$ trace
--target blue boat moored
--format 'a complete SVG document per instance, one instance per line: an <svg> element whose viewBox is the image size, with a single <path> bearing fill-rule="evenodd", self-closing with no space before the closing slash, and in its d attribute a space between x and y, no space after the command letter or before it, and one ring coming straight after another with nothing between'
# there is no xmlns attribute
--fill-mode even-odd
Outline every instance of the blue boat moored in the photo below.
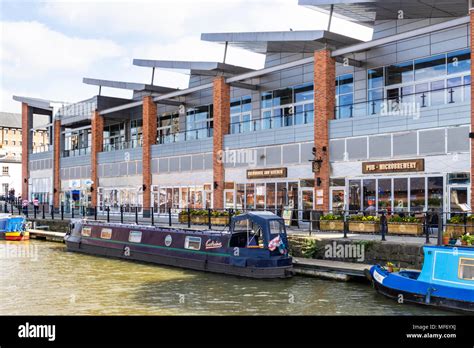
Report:
<svg viewBox="0 0 474 348"><path fill-rule="evenodd" d="M394 298L400 302L407 302L432 306L443 309L474 313L474 247L438 246L424 246L424 264L421 271L413 271L403 270L399 272L390 272L380 265L373 266L367 275L378 292L390 298Z"/></svg>

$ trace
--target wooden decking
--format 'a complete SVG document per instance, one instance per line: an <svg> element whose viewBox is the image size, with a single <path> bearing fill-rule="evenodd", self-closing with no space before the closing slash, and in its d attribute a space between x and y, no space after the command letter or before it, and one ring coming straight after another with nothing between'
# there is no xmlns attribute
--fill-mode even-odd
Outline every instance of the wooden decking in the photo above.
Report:
<svg viewBox="0 0 474 348"><path fill-rule="evenodd" d="M61 232L55 232L42 230L34 229L29 229L28 231L30 234L30 239L38 239L56 242L64 242L64 239L65 233Z"/></svg>
<svg viewBox="0 0 474 348"><path fill-rule="evenodd" d="M293 266L296 274L318 277L329 279L345 281L351 280L353 278L358 278L363 279L366 277L364 272L366 269L370 269L371 265L365 264L315 259L310 259L293 257Z"/></svg>

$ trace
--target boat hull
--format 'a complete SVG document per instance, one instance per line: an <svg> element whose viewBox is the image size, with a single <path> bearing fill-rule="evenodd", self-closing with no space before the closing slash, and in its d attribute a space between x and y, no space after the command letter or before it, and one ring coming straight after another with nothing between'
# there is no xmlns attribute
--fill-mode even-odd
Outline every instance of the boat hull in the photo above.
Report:
<svg viewBox="0 0 474 348"><path fill-rule="evenodd" d="M30 239L29 232L23 231L25 232L8 232L4 233L5 238L4 239L11 241L19 241L28 240Z"/></svg>
<svg viewBox="0 0 474 348"><path fill-rule="evenodd" d="M224 274L252 278L262 279L285 278L291 277L293 273L292 265L276 267L241 267L224 263L211 261L207 259L192 259L177 255L166 255L136 250L131 251L129 255L125 256L122 249L110 248L101 246L82 243L79 241L73 241L66 239L66 246L69 251L79 252L92 255L117 258L126 260L144 262L162 265L189 269L193 270Z"/></svg>
<svg viewBox="0 0 474 348"><path fill-rule="evenodd" d="M390 277L396 277L397 273L392 274L388 272L380 266L373 266L370 271L366 273L366 275L372 283L376 291L380 294L391 299L404 303L410 303L427 306L474 315L474 302L470 301L465 301L457 299L437 296L430 292L432 285L430 284L415 280L411 280L414 286L403 284L397 287L393 287L393 281ZM439 285L435 286L439 289ZM375 271L377 274L373 275Z"/></svg>

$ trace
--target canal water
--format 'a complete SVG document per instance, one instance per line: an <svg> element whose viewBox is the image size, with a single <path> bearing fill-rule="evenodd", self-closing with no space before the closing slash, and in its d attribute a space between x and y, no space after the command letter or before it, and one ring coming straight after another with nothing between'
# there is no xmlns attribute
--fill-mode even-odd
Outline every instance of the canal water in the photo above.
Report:
<svg viewBox="0 0 474 348"><path fill-rule="evenodd" d="M346 315L433 315L449 313L413 305L402 305L378 295L367 283L348 283L302 277L280 280L254 280L206 273L85 255L66 251L64 244L30 240L23 242L0 241L0 315Z"/></svg>

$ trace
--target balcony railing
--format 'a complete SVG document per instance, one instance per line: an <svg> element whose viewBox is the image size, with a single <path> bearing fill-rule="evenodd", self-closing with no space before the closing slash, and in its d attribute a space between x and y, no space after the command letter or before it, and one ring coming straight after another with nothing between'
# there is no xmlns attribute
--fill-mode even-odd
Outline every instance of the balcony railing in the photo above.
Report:
<svg viewBox="0 0 474 348"><path fill-rule="evenodd" d="M106 152L120 150L131 149L135 148L140 147L143 145L142 139L134 139L129 141L123 142L108 143L104 143L103 147L103 151Z"/></svg>
<svg viewBox="0 0 474 348"><path fill-rule="evenodd" d="M170 134L158 134L157 140L158 144L165 144L179 142L192 140L196 140L210 138L213 136L213 128L209 128L205 127L206 128L202 128L184 131L174 133Z"/></svg>
<svg viewBox="0 0 474 348"><path fill-rule="evenodd" d="M269 129L273 129L292 126L297 125L312 124L313 122L314 115L313 111L307 111L303 112L287 115L278 115L250 120L235 122L230 123L230 134L236 134L250 132Z"/></svg>
<svg viewBox="0 0 474 348"><path fill-rule="evenodd" d="M335 109L335 118L339 119L375 115L390 115L403 113L408 114L416 109L420 110L427 107L431 107L443 105L450 105L465 102L470 100L470 84L465 84L457 86L431 90L404 95L392 98L375 99L373 100L336 106Z"/></svg>
<svg viewBox="0 0 474 348"><path fill-rule="evenodd" d="M91 153L91 148L89 147L84 147L86 148L82 148L67 150L63 150L63 156L61 157L72 157L85 155Z"/></svg>

